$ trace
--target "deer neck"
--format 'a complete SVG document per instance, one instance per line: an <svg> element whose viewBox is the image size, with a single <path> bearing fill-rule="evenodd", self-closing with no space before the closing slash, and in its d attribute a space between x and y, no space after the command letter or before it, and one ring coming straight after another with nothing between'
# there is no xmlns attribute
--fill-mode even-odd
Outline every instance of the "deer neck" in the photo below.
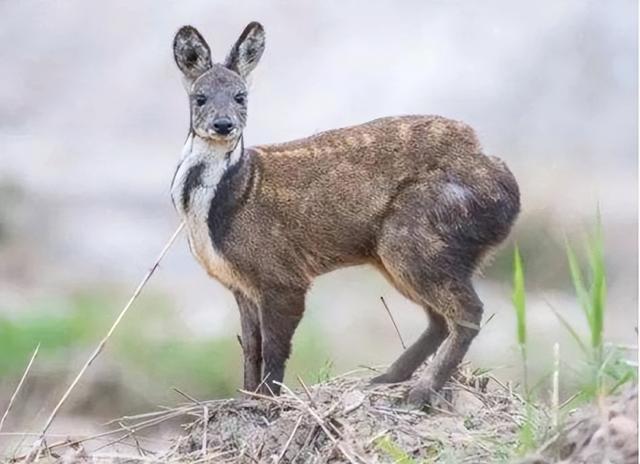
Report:
<svg viewBox="0 0 640 464"><path fill-rule="evenodd" d="M185 219L206 214L206 210L214 197L220 183L226 172L242 161L244 150L242 135L233 148L212 143L198 136L191 132L186 141L171 186L171 194L174 206L181 216Z"/></svg>

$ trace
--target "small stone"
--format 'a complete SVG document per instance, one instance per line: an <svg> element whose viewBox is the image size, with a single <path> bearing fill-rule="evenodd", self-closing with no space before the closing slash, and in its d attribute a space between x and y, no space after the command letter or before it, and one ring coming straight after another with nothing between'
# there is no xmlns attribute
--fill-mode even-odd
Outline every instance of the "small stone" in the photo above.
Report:
<svg viewBox="0 0 640 464"><path fill-rule="evenodd" d="M345 414L349 413L361 406L365 398L365 394L359 390L353 390L345 395L342 400L343 408Z"/></svg>
<svg viewBox="0 0 640 464"><path fill-rule="evenodd" d="M481 400L477 398L477 396L471 393L463 390L457 392L454 404L456 411L463 415L467 416L472 415L484 407L484 405Z"/></svg>

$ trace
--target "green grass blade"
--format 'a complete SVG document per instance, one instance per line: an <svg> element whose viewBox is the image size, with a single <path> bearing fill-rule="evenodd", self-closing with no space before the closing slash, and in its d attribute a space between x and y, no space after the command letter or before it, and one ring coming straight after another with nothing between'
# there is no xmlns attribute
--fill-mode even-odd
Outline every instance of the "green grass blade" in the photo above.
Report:
<svg viewBox="0 0 640 464"><path fill-rule="evenodd" d="M611 395L615 394L620 387L628 382L630 382L634 381L634 377L633 373L630 371L625 373L624 374L624 375L614 383L614 385L609 388L607 394Z"/></svg>
<svg viewBox="0 0 640 464"><path fill-rule="evenodd" d="M565 238L565 245L569 268L574 288L581 306L588 320L590 319L589 300L589 294L584 283L583 275L576 256L568 241Z"/></svg>
<svg viewBox="0 0 640 464"><path fill-rule="evenodd" d="M392 441L390 437L386 435L375 441L376 448L384 453L393 460L394 463L401 464L417 464L409 455L394 442Z"/></svg>
<svg viewBox="0 0 640 464"><path fill-rule="evenodd" d="M514 251L513 274L513 288L512 301L516 313L517 327L517 338L518 344L523 348L526 344L526 300L524 278L524 273L521 255L517 246L516 246Z"/></svg>
<svg viewBox="0 0 640 464"><path fill-rule="evenodd" d="M588 354L587 348L585 344L578 333L564 317L560 314L558 310L547 302L548 305L552 311L561 323L569 333L574 339L580 348L582 352L586 355Z"/></svg>
<svg viewBox="0 0 640 464"><path fill-rule="evenodd" d="M591 306L592 304L591 317L592 347L596 349L601 349L603 341L605 300L606 296L605 279L602 269L601 271L600 269L594 278L591 291Z"/></svg>
<svg viewBox="0 0 640 464"><path fill-rule="evenodd" d="M598 214L598 220L596 228L595 237L590 241L589 248L589 256L592 275L592 281L590 291L591 318L590 319L592 335L592 346L594 349L601 350L603 341L604 323L604 317L606 297L606 275L604 259L602 229Z"/></svg>
<svg viewBox="0 0 640 464"><path fill-rule="evenodd" d="M521 354L522 360L524 393L528 398L529 392L528 377L527 354L526 307L526 294L524 276L524 272L522 260L517 244L514 250L513 275L513 287L512 300L516 315L517 333L517 339Z"/></svg>
<svg viewBox="0 0 640 464"><path fill-rule="evenodd" d="M533 403L527 402L525 406L525 419L518 432L518 451L520 455L525 455L527 454L536 448L535 426L533 414Z"/></svg>

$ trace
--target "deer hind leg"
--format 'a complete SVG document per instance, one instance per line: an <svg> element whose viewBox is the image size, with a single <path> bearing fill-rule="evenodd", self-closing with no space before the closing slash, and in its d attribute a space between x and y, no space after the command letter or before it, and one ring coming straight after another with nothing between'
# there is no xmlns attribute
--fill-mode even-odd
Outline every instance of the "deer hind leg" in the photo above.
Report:
<svg viewBox="0 0 640 464"><path fill-rule="evenodd" d="M471 343L477 334L482 315L482 304L469 281L451 280L441 283L434 291L434 295L441 313L445 315L449 328L449 334L429 365L426 372L409 393L408 402L415 406L421 407L430 403L434 393L441 389L464 357Z"/></svg>
<svg viewBox="0 0 640 464"><path fill-rule="evenodd" d="M407 378L432 352L437 351L427 370L426 376L420 380L410 394L409 400L416 404L429 403L431 393L441 388L465 355L471 342L476 334L482 313L482 306L470 282L481 246L471 240L460 240L460 231L465 229L468 219L462 213L458 216L432 209L438 198L429 185L417 185L399 195L396 200L396 208L386 219L379 237L377 252L380 263L401 293L425 307L431 316L431 325L425 332L390 368L387 376L383 375L382 380Z"/></svg>
<svg viewBox="0 0 640 464"><path fill-rule="evenodd" d="M427 360L427 358L435 352L447 336L448 332L446 321L443 317L427 308L430 320L429 326L412 345L408 347L388 369L384 374L375 377L370 381L373 383L396 383L408 380L418 367Z"/></svg>
<svg viewBox="0 0 640 464"><path fill-rule="evenodd" d="M405 225L403 215L387 220L388 233L382 237L378 244L378 257L385 274L398 291L409 299L422 306L429 317L429 325L414 343L404 351L385 373L372 379L372 383L393 383L408 380L418 367L439 348L449 333L447 320L432 302L432 283L435 277L432 268L440 246L434 238L424 240L426 228L418 229L424 234L417 234Z"/></svg>
<svg viewBox="0 0 640 464"><path fill-rule="evenodd" d="M387 252L385 269L392 275L402 275L402 281L396 285L400 291L414 301L420 303L426 308L431 320L429 326L412 346L408 347L390 367L387 372L373 379L375 383L399 382L408 379L419 366L432 354L436 353L423 376L409 393L408 402L416 406L422 406L429 403L434 392L440 390L462 360L478 331L482 315L482 304L472 286L469 268L462 265L451 266L457 259L433 252L429 257L410 247L404 250L397 250L390 256Z"/></svg>

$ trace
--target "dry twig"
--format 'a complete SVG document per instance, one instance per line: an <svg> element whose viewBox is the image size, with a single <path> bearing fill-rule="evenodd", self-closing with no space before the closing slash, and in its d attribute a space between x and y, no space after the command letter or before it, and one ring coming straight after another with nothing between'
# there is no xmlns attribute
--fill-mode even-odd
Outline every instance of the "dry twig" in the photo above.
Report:
<svg viewBox="0 0 640 464"><path fill-rule="evenodd" d="M10 399L7 407L0 421L0 431L1 431L5 421L24 382L38 353L41 344L38 344L35 349L30 359L20 380L15 390Z"/></svg>
<svg viewBox="0 0 640 464"><path fill-rule="evenodd" d="M391 320L397 334L399 338L402 348L406 350L407 347L400 332L399 328L384 298L381 295L380 299L385 309Z"/></svg>
<svg viewBox="0 0 640 464"><path fill-rule="evenodd" d="M324 423L321 417L307 404L294 393L283 383L277 382L277 384L287 391L287 393L297 400L301 405L316 421L328 438L329 438L348 461L353 464L358 464L354 457L340 444L338 440L330 431Z"/></svg>
<svg viewBox="0 0 640 464"><path fill-rule="evenodd" d="M278 464L283 458L293 439L302 421L303 416L301 415L300 415L297 420L295 425L282 450L276 460L274 464Z"/></svg>
<svg viewBox="0 0 640 464"><path fill-rule="evenodd" d="M89 367L102 351L104 347L127 312L137 298L148 281L158 267L161 261L175 241L184 227L184 221L178 227L164 247L155 261L153 265L143 278L127 303L121 311L104 338L100 342L92 354L85 363L52 411L45 424L41 432L40 438L34 445L34 449L39 449L44 443L43 439L45 435L62 406L86 371ZM30 456L37 456L37 453L31 452Z"/></svg>

